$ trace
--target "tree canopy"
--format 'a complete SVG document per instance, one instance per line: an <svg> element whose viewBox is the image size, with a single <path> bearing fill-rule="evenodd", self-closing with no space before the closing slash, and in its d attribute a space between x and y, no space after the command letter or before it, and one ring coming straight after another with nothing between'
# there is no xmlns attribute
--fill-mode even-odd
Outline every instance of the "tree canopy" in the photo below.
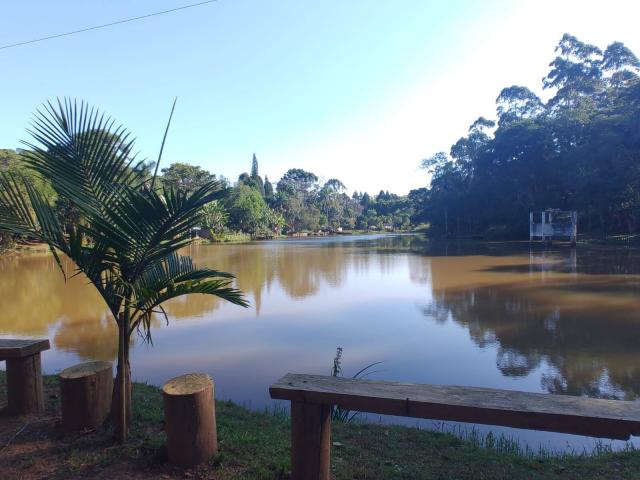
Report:
<svg viewBox="0 0 640 480"><path fill-rule="evenodd" d="M199 188L211 181L216 179L216 176L198 166L193 165L186 163L173 163L167 168L162 168L162 182L166 185L186 193L190 193L195 191Z"/></svg>
<svg viewBox="0 0 640 480"><path fill-rule="evenodd" d="M613 42L604 51L565 33L555 50L557 54L542 82L543 89L552 93L546 103L528 87L516 85L503 88L496 100L496 123L481 116L471 125L467 134L452 145L448 153L440 152L423 161L422 166L431 174L430 187L410 192L415 206L413 221L429 221L434 231L446 235L493 235L505 237L522 237L528 234L528 211L555 208L579 211L580 231L604 234L617 233L637 233L640 228L640 64L636 56L620 42Z"/></svg>

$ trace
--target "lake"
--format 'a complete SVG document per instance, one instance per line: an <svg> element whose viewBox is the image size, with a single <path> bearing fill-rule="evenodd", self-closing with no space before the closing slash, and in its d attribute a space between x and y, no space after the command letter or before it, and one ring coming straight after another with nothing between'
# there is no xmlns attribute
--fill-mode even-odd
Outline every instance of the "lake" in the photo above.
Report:
<svg viewBox="0 0 640 480"><path fill-rule="evenodd" d="M195 371L208 372L216 381L216 396L257 408L272 405L267 387L286 372L329 374L337 346L344 348L343 365L347 377L371 362L382 362L370 378L422 383L466 385L633 400L640 394L640 255L633 248L577 247L530 248L528 244L439 244L417 235L366 235L271 241L232 245L195 245L186 250L198 264L232 272L252 305L248 309L226 304L211 296L186 296L166 304L169 322L156 318L152 346L138 341L132 351L133 378L159 385L173 376ZM116 325L86 279L77 276L66 283L49 255L26 255L0 258L0 335L51 338L52 350L43 354L43 369L51 374L82 360L115 359L117 350ZM581 437L498 428L490 428L536 445L573 449L590 448L594 441Z"/></svg>

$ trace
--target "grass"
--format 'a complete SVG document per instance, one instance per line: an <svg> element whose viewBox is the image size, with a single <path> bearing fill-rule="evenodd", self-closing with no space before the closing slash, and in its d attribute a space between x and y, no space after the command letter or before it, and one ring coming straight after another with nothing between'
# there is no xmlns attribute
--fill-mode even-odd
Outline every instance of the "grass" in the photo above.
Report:
<svg viewBox="0 0 640 480"><path fill-rule="evenodd" d="M230 402L216 402L220 454L209 463L192 470L182 470L167 463L164 443L162 398L159 388L143 384L134 384L134 413L131 439L125 446L113 442L108 428L66 436L59 431L57 379L49 375L45 379L46 414L38 417L14 417L0 416L0 470L2 479L61 478L121 478L140 479L163 478L260 479L287 479L289 474L289 421L287 412L280 408L258 412L249 410ZM414 428L357 422L333 424L332 471L336 479L563 479L640 478L640 452L630 451L615 453L604 448L595 454L545 455L524 451L514 442L506 439L467 433L466 438L448 433L429 431ZM0 404L6 399L4 374L0 371Z"/></svg>

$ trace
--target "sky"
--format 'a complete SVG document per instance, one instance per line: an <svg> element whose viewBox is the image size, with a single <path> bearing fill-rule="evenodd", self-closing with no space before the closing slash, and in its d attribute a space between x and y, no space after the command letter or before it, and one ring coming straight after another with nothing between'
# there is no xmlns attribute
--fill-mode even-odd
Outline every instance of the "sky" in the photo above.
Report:
<svg viewBox="0 0 640 480"><path fill-rule="evenodd" d="M382 189L401 194L428 184L427 173L418 168L421 160L439 151L447 151L478 116L495 117L495 100L503 86L524 85L546 97L540 86L563 32L603 48L614 41L621 41L640 56L640 1L559 0L480 1L380 0L219 0L213 3L112 27L0 51L0 148L20 148L33 112L46 100L66 96L88 101L121 122L135 135L141 156L156 159L174 96L179 98L160 167L176 162L191 163L233 180L250 169L253 152L257 155L261 174L275 182L291 167L312 171L322 179L339 178L349 189L374 193ZM197 0L92 0L23 0L0 2L0 46L186 5Z"/></svg>

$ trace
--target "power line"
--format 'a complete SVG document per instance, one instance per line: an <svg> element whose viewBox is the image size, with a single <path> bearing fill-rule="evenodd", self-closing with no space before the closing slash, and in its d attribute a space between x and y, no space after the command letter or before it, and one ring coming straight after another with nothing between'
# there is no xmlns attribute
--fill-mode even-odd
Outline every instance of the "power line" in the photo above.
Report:
<svg viewBox="0 0 640 480"><path fill-rule="evenodd" d="M0 46L0 50L16 47L48 40L76 34L108 27L131 22L151 17L170 13L182 10L216 2L218 0L208 0L162 11L155 12L135 17L120 20L109 23L89 27L73 31L43 37L17 43Z"/></svg>

